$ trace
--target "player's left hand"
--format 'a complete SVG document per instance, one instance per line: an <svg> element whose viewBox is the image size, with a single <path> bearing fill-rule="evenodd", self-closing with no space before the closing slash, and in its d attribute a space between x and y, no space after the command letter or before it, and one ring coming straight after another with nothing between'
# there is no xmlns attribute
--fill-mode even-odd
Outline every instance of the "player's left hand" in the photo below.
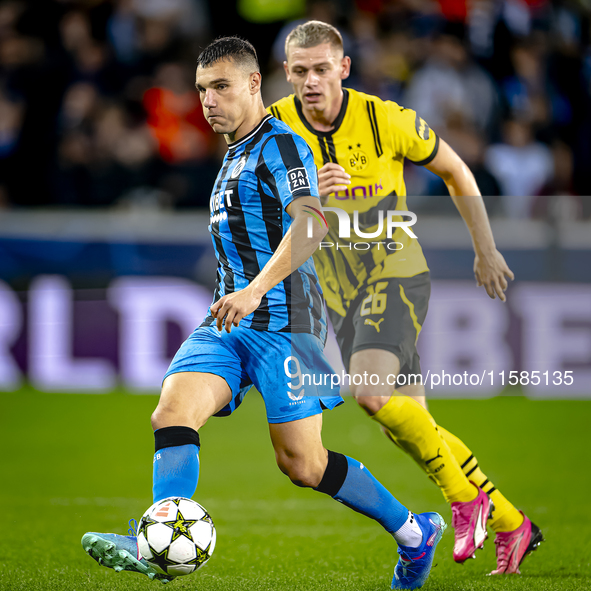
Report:
<svg viewBox="0 0 591 591"><path fill-rule="evenodd" d="M506 302L505 290L508 288L506 277L514 281L514 275L508 266L500 252L495 249L490 255L481 257L476 253L474 264L474 272L478 286L484 286L487 293L491 299L495 299L497 294L501 301Z"/></svg>
<svg viewBox="0 0 591 591"><path fill-rule="evenodd" d="M224 296L212 305L210 309L213 317L216 318L216 324L220 333L224 325L226 332L230 333L232 325L238 326L241 319L248 315L258 308L262 298L255 295L249 285L244 289Z"/></svg>

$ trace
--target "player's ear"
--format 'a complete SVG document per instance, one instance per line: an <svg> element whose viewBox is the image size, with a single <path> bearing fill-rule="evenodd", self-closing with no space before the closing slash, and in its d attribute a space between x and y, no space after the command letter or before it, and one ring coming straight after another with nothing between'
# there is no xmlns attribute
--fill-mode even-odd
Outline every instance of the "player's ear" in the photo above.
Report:
<svg viewBox="0 0 591 591"><path fill-rule="evenodd" d="M258 71L250 75L249 84L250 91L253 95L260 91L261 89L262 76Z"/></svg>
<svg viewBox="0 0 591 591"><path fill-rule="evenodd" d="M291 79L289 69L288 62L284 60L283 65L286 74L286 78L289 83L291 83Z"/></svg>
<svg viewBox="0 0 591 591"><path fill-rule="evenodd" d="M349 56L345 56L342 58L341 65L341 79L343 80L349 77L350 73L351 62L351 58Z"/></svg>

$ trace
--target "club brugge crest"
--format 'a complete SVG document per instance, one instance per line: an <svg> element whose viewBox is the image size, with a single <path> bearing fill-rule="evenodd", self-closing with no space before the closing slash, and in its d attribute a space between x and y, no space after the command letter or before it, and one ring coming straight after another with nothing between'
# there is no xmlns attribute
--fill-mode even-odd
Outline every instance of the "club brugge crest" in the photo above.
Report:
<svg viewBox="0 0 591 591"><path fill-rule="evenodd" d="M239 160L232 171L231 176L230 178L234 179L238 177L244 168L246 163L246 158L243 154Z"/></svg>
<svg viewBox="0 0 591 591"><path fill-rule="evenodd" d="M307 171L304 167L300 167L292 169L287 172L287 180L289 185L289 189L291 193L293 193L298 190L305 189L310 189L310 184Z"/></svg>

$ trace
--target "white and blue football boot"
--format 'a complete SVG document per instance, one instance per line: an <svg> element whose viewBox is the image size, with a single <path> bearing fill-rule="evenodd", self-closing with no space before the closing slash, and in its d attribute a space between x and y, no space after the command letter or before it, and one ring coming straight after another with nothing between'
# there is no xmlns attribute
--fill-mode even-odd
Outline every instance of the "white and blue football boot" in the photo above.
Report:
<svg viewBox="0 0 591 591"><path fill-rule="evenodd" d="M168 575L161 574L140 555L137 542L137 522L132 518L127 536L110 533L103 533L89 532L83 535L81 543L84 549L89 555L101 565L113 569L117 572L126 571L138 572L147 576L153 580L158 580L165 584L171 581L176 577Z"/></svg>
<svg viewBox="0 0 591 591"><path fill-rule="evenodd" d="M415 548L399 545L398 549L399 559L395 567L391 589L417 589L423 586L428 578L432 565L436 547L442 537L447 526L440 514L433 512L414 514L424 537L419 547Z"/></svg>

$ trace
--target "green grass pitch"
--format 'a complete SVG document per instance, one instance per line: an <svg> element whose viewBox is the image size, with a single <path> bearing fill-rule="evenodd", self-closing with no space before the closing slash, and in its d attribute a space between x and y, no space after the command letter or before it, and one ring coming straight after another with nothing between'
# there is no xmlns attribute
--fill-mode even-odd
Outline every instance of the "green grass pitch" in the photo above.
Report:
<svg viewBox="0 0 591 591"><path fill-rule="evenodd" d="M119 573L99 566L83 552L79 541L85 530L126 533L128 518L138 518L151 503L151 471L153 442L149 418L157 397L116 394L102 396L45 394L24 390L0 395L1 470L0 505L0 589L11 591L62 590L121 590L158 589L161 585L135 573ZM233 417L212 420L202 429L201 480L195 498L211 512L218 531L218 545L208 565L197 574L176 579L167 589L254 591L376 591L389 589L396 553L395 543L376 523L313 491L295 488L276 468L260 397L252 392ZM515 396L482 401L433 401L430 408L438 421L469 443L490 479L542 528L547 541L522 564L523 576L485 577L495 565L492 531L484 550L462 567L452 561L453 530L449 529L440 545L426 590L591 590L591 528L589 458L591 401L531 401ZM451 514L438 490L411 460L387 441L378 429L349 398L344 406L325 414L324 440L327 447L360 459L397 497L415 511L438 510L449 522Z"/></svg>

